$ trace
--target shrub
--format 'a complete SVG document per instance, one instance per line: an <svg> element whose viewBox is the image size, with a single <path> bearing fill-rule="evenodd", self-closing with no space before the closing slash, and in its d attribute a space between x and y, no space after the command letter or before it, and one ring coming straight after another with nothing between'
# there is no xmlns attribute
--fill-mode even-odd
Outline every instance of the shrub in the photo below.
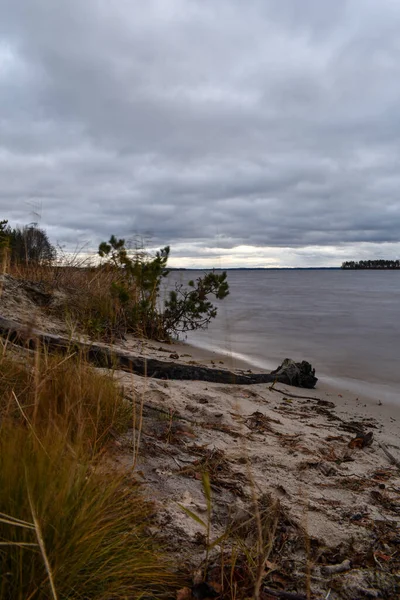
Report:
<svg viewBox="0 0 400 600"><path fill-rule="evenodd" d="M112 291L119 302L125 316L126 330L149 337L163 337L173 335L190 330L206 328L217 313L217 308L210 300L210 295L222 301L230 293L225 271L221 274L209 273L188 284L190 290L180 285L170 292L163 312L158 309L161 280L168 275L167 264L170 250L168 246L160 250L152 257L143 252L137 252L131 257L125 245L125 240L112 236L108 243L104 242L99 246L99 255L107 260L107 265L122 277L120 281L112 284Z"/></svg>

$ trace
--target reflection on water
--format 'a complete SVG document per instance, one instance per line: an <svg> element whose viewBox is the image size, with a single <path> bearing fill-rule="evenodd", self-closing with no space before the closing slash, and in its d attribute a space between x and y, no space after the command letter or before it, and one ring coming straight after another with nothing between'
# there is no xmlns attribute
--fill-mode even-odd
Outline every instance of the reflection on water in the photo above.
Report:
<svg viewBox="0 0 400 600"><path fill-rule="evenodd" d="M374 384L370 391L385 390L385 396L400 393L399 355L400 351L400 271L282 270L229 271L230 296L220 304L218 317L206 332L191 332L187 338L190 343L236 353L255 366L273 368L285 357L308 360L314 365L319 376L324 375L335 380L351 380L348 385ZM169 282L190 280L202 272L183 271L170 273Z"/></svg>

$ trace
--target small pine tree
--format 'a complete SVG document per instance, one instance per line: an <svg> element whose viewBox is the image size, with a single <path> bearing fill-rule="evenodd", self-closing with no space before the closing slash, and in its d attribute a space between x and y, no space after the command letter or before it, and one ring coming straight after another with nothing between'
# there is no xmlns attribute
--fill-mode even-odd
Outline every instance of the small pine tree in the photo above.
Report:
<svg viewBox="0 0 400 600"><path fill-rule="evenodd" d="M217 307L213 305L208 297L213 296L218 300L222 300L230 293L226 273L219 274L211 273L188 283L190 290L179 284L170 294L166 301L164 311L160 312L157 306L159 300L161 280L168 275L167 264L170 252L170 246L163 247L153 258L144 252L137 252L130 256L123 239L118 239L113 235L108 242L102 242L99 247L99 255L106 260L108 265L117 270L124 276L112 285L112 291L125 307L128 327L136 333L140 332L148 337L154 337L174 335L186 331L206 328L217 313Z"/></svg>

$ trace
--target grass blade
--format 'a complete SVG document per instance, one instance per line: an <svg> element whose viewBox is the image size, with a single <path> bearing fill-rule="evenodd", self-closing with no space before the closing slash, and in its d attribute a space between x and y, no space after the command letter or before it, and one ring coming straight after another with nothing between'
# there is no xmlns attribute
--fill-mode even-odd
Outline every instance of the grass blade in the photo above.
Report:
<svg viewBox="0 0 400 600"><path fill-rule="evenodd" d="M53 600L58 600L58 598L51 569L46 552L45 546L40 526L33 504L28 484L27 481L27 488L28 498L33 520L35 526L35 530L38 542L42 555L46 570L48 575L50 587L51 589Z"/></svg>
<svg viewBox="0 0 400 600"><path fill-rule="evenodd" d="M202 527L207 528L207 526L205 522L197 515L189 509L178 503L178 506L192 519L202 526Z"/></svg>

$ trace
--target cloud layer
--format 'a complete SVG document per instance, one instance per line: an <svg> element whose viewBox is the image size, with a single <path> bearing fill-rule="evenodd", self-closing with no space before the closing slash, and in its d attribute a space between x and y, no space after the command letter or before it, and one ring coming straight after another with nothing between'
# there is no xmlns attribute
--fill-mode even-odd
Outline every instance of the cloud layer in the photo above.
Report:
<svg viewBox="0 0 400 600"><path fill-rule="evenodd" d="M71 246L86 241L93 247L112 233L128 237L139 233L151 240L151 245L172 244L177 264L216 266L252 265L296 265L337 264L348 258L400 255L400 209L399 196L400 121L398 108L400 99L400 4L391 0L339 0L330 3L317 0L152 0L141 2L134 0L57 0L7 0L0 5L0 215L15 224L35 220L31 213L38 212L52 239Z"/></svg>

